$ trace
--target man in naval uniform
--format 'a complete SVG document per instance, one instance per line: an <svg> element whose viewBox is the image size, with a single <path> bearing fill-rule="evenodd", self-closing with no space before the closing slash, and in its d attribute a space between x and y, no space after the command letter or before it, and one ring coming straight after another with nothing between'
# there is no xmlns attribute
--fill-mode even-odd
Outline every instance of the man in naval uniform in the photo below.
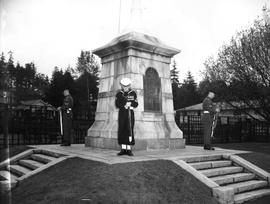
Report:
<svg viewBox="0 0 270 204"><path fill-rule="evenodd" d="M70 146L71 142L72 121L73 113L72 115L73 100L72 96L70 94L68 89L65 89L63 92L64 97L63 104L62 106L57 109L60 111L62 111L62 116L63 134L63 138L61 146Z"/></svg>
<svg viewBox="0 0 270 204"><path fill-rule="evenodd" d="M209 92L207 97L203 100L202 107L203 105L203 112L202 121L203 127L204 145L204 149L209 150L214 150L214 147L211 146L211 134L214 127L213 126L214 115L218 112L220 111L220 109L214 106L212 100L215 96L216 95L212 92Z"/></svg>
<svg viewBox="0 0 270 204"><path fill-rule="evenodd" d="M117 154L118 156L125 155L133 156L133 154L131 150L131 145L134 145L135 143L133 128L134 128L134 113L133 109L137 107L138 105L136 92L131 89L131 80L128 78L124 78L120 81L121 89L116 95L115 103L117 108L119 108L118 121L118 143L121 147L121 151Z"/></svg>

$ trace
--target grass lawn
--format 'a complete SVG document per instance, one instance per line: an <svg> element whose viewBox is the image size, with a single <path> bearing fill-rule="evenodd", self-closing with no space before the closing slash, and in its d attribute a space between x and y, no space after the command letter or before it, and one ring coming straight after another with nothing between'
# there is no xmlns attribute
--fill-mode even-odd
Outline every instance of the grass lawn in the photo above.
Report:
<svg viewBox="0 0 270 204"><path fill-rule="evenodd" d="M20 145L16 146L11 146L8 148L6 148L0 147L0 162L1 162L16 155L29 149L31 149L30 147L23 145Z"/></svg>
<svg viewBox="0 0 270 204"><path fill-rule="evenodd" d="M161 160L110 165L94 161L85 160L80 158L70 158L32 177L21 182L19 186L12 191L12 203L28 204L63 203L67 204L86 203L145 203L149 204L164 203L198 203L213 204L217 202L211 197L210 192L203 184L199 182L189 174L170 161Z"/></svg>

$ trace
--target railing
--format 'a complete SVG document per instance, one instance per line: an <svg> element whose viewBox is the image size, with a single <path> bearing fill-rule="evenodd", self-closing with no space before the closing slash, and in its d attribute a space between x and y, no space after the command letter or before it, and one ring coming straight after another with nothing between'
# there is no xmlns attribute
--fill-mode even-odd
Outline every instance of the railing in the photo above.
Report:
<svg viewBox="0 0 270 204"><path fill-rule="evenodd" d="M37 112L29 114L29 111L26 116L26 114L18 114L13 111L9 119L9 123L8 127L9 131L8 138L9 136L9 145L23 145L46 144L61 144L62 140L60 132L60 127L59 118L57 113L53 114L45 114L45 115L50 117L44 117L44 113L38 115ZM72 137L71 139L72 143L83 144L86 136L87 136L87 131L94 122L94 112L90 114L90 117L79 117L75 114L73 121L72 130ZM3 130L0 124L0 145L2 146L4 143L4 139Z"/></svg>
<svg viewBox="0 0 270 204"><path fill-rule="evenodd" d="M218 117L218 120L216 128L215 127L213 142L216 143L241 142L270 142L270 124L266 122L260 122L240 117ZM199 144L203 143L203 129L201 121L201 116L194 116L188 115L190 116L181 116L178 118L176 118L177 124L182 131L187 144Z"/></svg>

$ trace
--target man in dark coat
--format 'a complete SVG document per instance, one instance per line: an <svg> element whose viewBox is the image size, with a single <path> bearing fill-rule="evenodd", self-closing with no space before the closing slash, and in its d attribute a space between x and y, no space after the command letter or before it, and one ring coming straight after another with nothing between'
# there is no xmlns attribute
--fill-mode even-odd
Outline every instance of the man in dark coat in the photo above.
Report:
<svg viewBox="0 0 270 204"><path fill-rule="evenodd" d="M73 103L73 99L71 95L70 94L68 89L67 89L63 91L64 96L63 105L57 109L60 111L62 111L62 116L63 134L63 138L61 146L70 146L71 142L72 121L73 114L72 113Z"/></svg>
<svg viewBox="0 0 270 204"><path fill-rule="evenodd" d="M203 126L204 144L204 149L209 150L214 150L214 147L211 146L211 134L214 127L214 122L213 124L215 114L220 111L219 108L215 107L213 104L212 100L215 96L216 95L212 92L209 92L207 97L204 99L202 104L203 108L203 112L202 121Z"/></svg>
<svg viewBox="0 0 270 204"><path fill-rule="evenodd" d="M125 78L120 81L121 89L116 95L116 98L115 103L117 108L119 108L118 123L118 142L120 146L121 144L121 150L118 154L119 156L123 155L127 154L125 155L133 156L133 154L131 150L131 145L135 145L134 132L133 130L134 126L134 113L133 109L137 107L138 105L136 92L132 90L131 89L131 81L129 78Z"/></svg>

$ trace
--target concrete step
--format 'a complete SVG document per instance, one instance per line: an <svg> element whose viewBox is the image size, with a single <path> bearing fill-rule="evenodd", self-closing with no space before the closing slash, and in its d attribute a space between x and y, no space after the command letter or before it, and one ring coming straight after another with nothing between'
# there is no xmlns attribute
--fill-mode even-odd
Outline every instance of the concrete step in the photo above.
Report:
<svg viewBox="0 0 270 204"><path fill-rule="evenodd" d="M6 170L2 170L1 172L0 170L0 176L5 179L11 182L12 183L17 181L15 180L19 177L15 175Z"/></svg>
<svg viewBox="0 0 270 204"><path fill-rule="evenodd" d="M243 167L234 166L230 166L228 167L212 168L213 169L199 170L199 172L200 172L206 176L209 177L219 176L228 174L239 173L243 171Z"/></svg>
<svg viewBox="0 0 270 204"><path fill-rule="evenodd" d="M232 161L228 160L220 160L216 161L209 161L199 162L189 163L191 166L198 170L207 169L221 167L230 166L232 165Z"/></svg>
<svg viewBox="0 0 270 204"><path fill-rule="evenodd" d="M20 160L19 163L20 165L28 168L32 170L34 170L38 168L43 166L44 164L37 161L36 161L29 159L23 159L25 160Z"/></svg>
<svg viewBox="0 0 270 204"><path fill-rule="evenodd" d="M184 159L184 161L188 163L199 162L207 161L222 160L223 158L223 156L221 155L204 155L202 156L192 156Z"/></svg>
<svg viewBox="0 0 270 204"><path fill-rule="evenodd" d="M45 163L45 164L50 162L56 159L57 158L49 156L42 154L33 154L31 155L31 159L32 159L39 162L44 163Z"/></svg>
<svg viewBox="0 0 270 204"><path fill-rule="evenodd" d="M246 181L232 184L226 185L226 187L233 188L235 193L235 194L247 191L250 191L256 189L267 187L268 183L267 181L261 180L249 180L251 181Z"/></svg>
<svg viewBox="0 0 270 204"><path fill-rule="evenodd" d="M270 195L270 189L268 188L266 189L264 189L256 190L248 192L237 194L234 196L234 202L237 204L238 204L251 200L261 197L268 195Z"/></svg>
<svg viewBox="0 0 270 204"><path fill-rule="evenodd" d="M34 150L34 153L39 154L41 154L56 158L61 158L59 157L65 156L59 153L53 152L46 150L40 149L36 149L38 150Z"/></svg>
<svg viewBox="0 0 270 204"><path fill-rule="evenodd" d="M220 176L212 177L211 180L212 180L218 184L218 185L222 185L234 183L244 181L251 180L255 178L255 174L251 173L234 173L236 174L231 174Z"/></svg>
<svg viewBox="0 0 270 204"><path fill-rule="evenodd" d="M19 176L19 177L24 175L30 172L31 172L31 170L22 166L18 165L9 165L8 168L10 171L12 173Z"/></svg>

